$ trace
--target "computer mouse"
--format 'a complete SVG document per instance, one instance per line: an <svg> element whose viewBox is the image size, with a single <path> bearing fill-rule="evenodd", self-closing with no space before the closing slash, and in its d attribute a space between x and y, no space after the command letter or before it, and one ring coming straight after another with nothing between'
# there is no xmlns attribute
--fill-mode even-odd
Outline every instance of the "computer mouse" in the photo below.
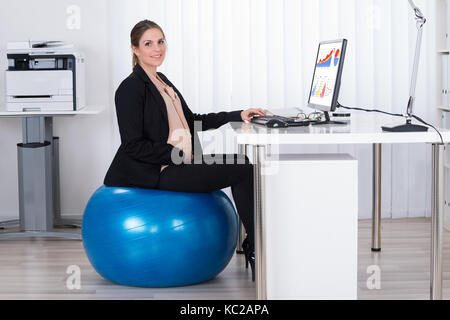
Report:
<svg viewBox="0 0 450 320"><path fill-rule="evenodd" d="M266 124L267 127L270 128L285 128L289 126L288 123L283 121L279 119L270 119Z"/></svg>

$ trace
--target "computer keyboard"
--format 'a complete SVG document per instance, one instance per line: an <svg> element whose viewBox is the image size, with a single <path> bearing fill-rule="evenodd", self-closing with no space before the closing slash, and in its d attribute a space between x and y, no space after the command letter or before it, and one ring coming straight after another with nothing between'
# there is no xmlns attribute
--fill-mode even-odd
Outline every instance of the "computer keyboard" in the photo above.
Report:
<svg viewBox="0 0 450 320"><path fill-rule="evenodd" d="M292 118L280 116L278 115L271 115L269 116L261 117L259 116L252 118L251 122L257 124L262 125L273 128L294 127L303 126L307 126L313 121L307 120L297 120Z"/></svg>

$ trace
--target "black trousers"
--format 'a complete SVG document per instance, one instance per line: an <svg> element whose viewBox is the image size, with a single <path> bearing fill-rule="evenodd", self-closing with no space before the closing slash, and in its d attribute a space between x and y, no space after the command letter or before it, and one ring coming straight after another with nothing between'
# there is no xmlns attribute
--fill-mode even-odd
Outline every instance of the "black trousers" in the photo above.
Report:
<svg viewBox="0 0 450 320"><path fill-rule="evenodd" d="M191 164L184 164L169 166L162 171L159 180L158 189L180 192L207 193L229 187L231 187L233 198L239 215L246 231L252 249L254 246L254 228L253 205L253 166L245 155L230 154L226 155L222 154L212 155L203 155L201 159L198 159Z"/></svg>

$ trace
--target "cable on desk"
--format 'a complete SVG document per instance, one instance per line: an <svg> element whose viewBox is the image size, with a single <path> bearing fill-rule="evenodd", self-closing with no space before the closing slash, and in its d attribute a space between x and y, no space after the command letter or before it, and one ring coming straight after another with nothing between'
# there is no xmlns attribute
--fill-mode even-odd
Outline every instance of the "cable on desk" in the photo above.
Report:
<svg viewBox="0 0 450 320"><path fill-rule="evenodd" d="M338 103L338 106L336 107L351 110L363 111L368 112L374 112L381 113L393 116L402 117L406 117L402 114L399 114L386 112L381 110L373 109L365 109L361 108L351 107L344 106Z"/></svg>
<svg viewBox="0 0 450 320"><path fill-rule="evenodd" d="M438 129L433 126L434 125L429 124L417 116L416 115L412 115L413 119L414 118L423 124L424 124L431 127L439 134L441 141L442 145L444 145L444 151L445 149L445 144L443 140L443 138L441 134L438 130Z"/></svg>
<svg viewBox="0 0 450 320"><path fill-rule="evenodd" d="M375 112L389 115L393 116L406 118L406 116L402 114L393 113L387 112L381 110L373 109L365 109L361 108L351 107L344 106L339 103L338 103L337 107L340 108L351 110L363 111L368 112ZM414 118L423 124L424 124L434 129L438 134L440 138L442 146L443 144L444 146L444 151L446 147L442 136L438 129L436 128L432 125L426 122L419 117L415 115L410 115Z"/></svg>

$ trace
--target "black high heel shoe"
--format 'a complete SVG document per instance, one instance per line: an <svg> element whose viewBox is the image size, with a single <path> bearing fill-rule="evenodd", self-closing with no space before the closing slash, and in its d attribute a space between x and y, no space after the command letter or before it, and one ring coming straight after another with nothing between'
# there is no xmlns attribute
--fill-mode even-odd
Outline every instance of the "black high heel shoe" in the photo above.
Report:
<svg viewBox="0 0 450 320"><path fill-rule="evenodd" d="M246 269L248 269L248 265L250 264L252 275L252 280L254 283L255 279L255 258L254 249L250 247L250 245L247 237L243 242L242 247L244 252L246 265Z"/></svg>

